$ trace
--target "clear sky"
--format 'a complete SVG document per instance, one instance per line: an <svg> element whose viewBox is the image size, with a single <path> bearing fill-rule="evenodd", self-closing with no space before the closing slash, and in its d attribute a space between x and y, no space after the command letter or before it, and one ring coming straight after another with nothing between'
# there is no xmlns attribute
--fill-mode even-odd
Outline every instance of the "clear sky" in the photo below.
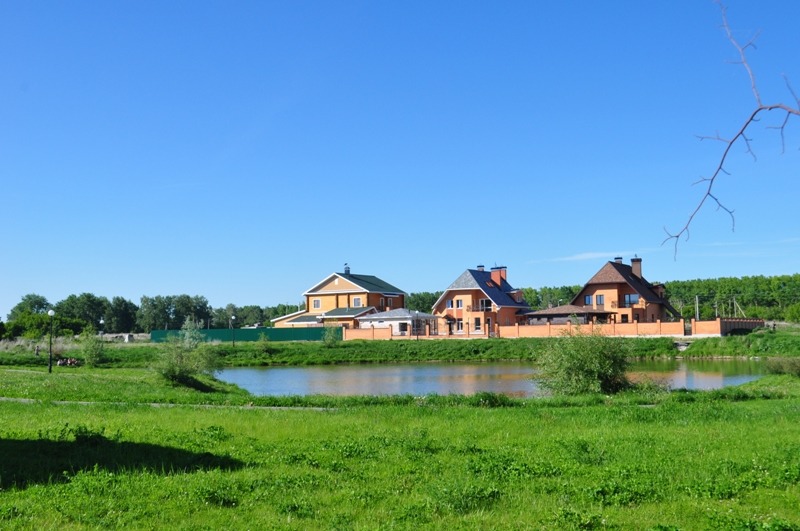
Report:
<svg viewBox="0 0 800 531"><path fill-rule="evenodd" d="M83 292L140 302L141 295L203 295L214 307L298 303L307 289L349 262L353 273L373 274L410 293L443 290L468 267L504 265L515 288L582 284L615 255L643 257L643 274L651 281L800 273L800 224L797 176L800 165L800 119L789 125L783 154L779 134L765 120L752 135L757 162L737 146L716 192L737 218L734 232L726 214L705 207L675 256L663 228L678 230L703 193L693 182L712 173L724 146L696 135L731 135L755 106L748 79L722 29L719 7L710 1L338 1L8 1L0 3L0 253L0 319L28 292L43 295L52 303ZM800 1L729 1L730 25L742 40L760 32L751 60L765 102L793 102L781 75L786 74L800 94Z"/></svg>

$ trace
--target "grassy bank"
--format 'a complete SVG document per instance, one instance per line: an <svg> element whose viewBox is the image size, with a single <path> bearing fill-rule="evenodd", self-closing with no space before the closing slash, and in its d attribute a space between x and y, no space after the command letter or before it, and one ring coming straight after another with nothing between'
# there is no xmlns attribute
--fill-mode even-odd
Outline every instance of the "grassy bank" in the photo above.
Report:
<svg viewBox="0 0 800 531"><path fill-rule="evenodd" d="M717 338L705 338L693 341L682 355L697 357L729 356L734 357L800 357L800 327L793 326L791 327L782 327L776 330L766 329L757 330L749 334L728 336Z"/></svg>
<svg viewBox="0 0 800 531"><path fill-rule="evenodd" d="M740 388L710 393L662 393L541 400L472 400L455 397L387 397L372 404L338 399L330 410L176 406L166 408L117 403L128 399L148 402L162 394L175 403L246 404L252 398L208 380L209 389L175 389L136 370L84 370L54 373L1 369L2 393L43 399L33 403L0 402L0 525L5 529L85 529L126 527L160 529L669 529L800 529L800 379L772 376ZM93 399L106 403L57 405L50 399Z"/></svg>
<svg viewBox="0 0 800 531"><path fill-rule="evenodd" d="M321 365L348 363L384 363L397 362L535 360L549 339L484 339L467 341L451 340L354 341L340 342L331 347L319 342L255 342L231 344L212 344L208 346L218 353L223 365L228 367L241 366ZM164 345L156 343L130 345L118 344L105 344L102 366L118 368L147 367L154 363ZM668 357L677 354L672 340L665 338L653 339L620 339L630 344L634 355L644 357ZM39 356L34 355L33 347L0 351L0 366L10 366L47 367L47 350L42 350ZM83 359L80 343L60 347L57 355Z"/></svg>
<svg viewBox="0 0 800 531"><path fill-rule="evenodd" d="M318 365L348 363L384 363L397 362L535 360L546 344L554 339L524 338L518 339L444 340L356 341L340 342L331 347L319 342L238 342L235 347L228 343L218 343L209 346L218 353L224 366ZM760 330L747 335L718 338L703 338L692 341L686 350L679 352L671 338L618 339L629 344L632 355L639 358L690 357L800 357L800 327L786 327L776 330ZM164 344L118 344L110 343L105 345L103 367L138 368L152 366ZM0 366L47 367L47 349L40 346L40 356L34 356L35 343L17 342L0 346ZM54 350L56 357L60 356L82 358L80 342L59 342Z"/></svg>
<svg viewBox="0 0 800 531"><path fill-rule="evenodd" d="M535 360L546 344L554 339L522 338L516 339L443 340L355 341L340 342L331 347L319 342L240 342L236 344L220 343L210 345L219 355L223 365L228 367L241 366L317 365L349 363L386 363L397 362ZM652 338L618 339L629 344L632 356L640 358L689 357L800 357L800 327L786 327L776 330L760 330L747 335L718 338L703 338L692 341L685 351L679 353L672 338ZM110 343L105 345L103 367L126 368L138 368L152 366L164 344L118 344ZM35 343L18 342L0 347L0 366L47 367L47 349L40 346L40 356L34 356ZM80 342L59 342L54 350L56 356L83 358Z"/></svg>

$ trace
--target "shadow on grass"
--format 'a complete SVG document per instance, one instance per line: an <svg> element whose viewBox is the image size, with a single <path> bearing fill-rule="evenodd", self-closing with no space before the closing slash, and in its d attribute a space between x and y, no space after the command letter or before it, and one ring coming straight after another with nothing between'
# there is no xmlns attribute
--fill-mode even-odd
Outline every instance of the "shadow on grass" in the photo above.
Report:
<svg viewBox="0 0 800 531"><path fill-rule="evenodd" d="M241 461L228 457L217 456L207 452L197 453L177 448L144 443L112 441L100 435L94 435L73 441L38 439L34 440L0 439L0 489L12 487L24 488L30 485L67 482L71 476L79 472L99 469L111 472L147 471L166 475L176 473L213 469L235 470L244 466Z"/></svg>
<svg viewBox="0 0 800 531"><path fill-rule="evenodd" d="M190 376L186 377L176 378L172 381L174 385L190 388L203 393L210 393L217 392L218 389L200 380Z"/></svg>

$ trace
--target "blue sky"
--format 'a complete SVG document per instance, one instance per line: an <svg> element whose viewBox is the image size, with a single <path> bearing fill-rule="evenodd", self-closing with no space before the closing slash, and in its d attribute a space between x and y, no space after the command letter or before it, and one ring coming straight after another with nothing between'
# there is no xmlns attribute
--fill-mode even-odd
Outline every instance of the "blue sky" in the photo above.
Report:
<svg viewBox="0 0 800 531"><path fill-rule="evenodd" d="M784 154L773 116L752 133L756 162L738 145L715 192L736 214L735 232L726 214L705 207L675 255L672 244L662 245L665 227L677 231L703 193L693 182L712 173L724 146L696 135L731 135L755 105L748 80L722 30L719 9L712 1L636 2L457 1L137 2L0 2L0 163L3 241L0 268L0 319L27 293L38 293L54 303L74 293L124 297L138 304L142 295L203 294L213 306L298 303L304 291L348 262L354 273L374 274L408 292L443 290L468 267L507 265L510 284L521 288L582 284L615 255L642 257L644 274L651 281L797 273L800 269L800 222L797 214L798 120L788 126ZM782 73L800 90L798 1L728 2L730 25L741 39L761 32L751 58L764 102L791 102Z"/></svg>

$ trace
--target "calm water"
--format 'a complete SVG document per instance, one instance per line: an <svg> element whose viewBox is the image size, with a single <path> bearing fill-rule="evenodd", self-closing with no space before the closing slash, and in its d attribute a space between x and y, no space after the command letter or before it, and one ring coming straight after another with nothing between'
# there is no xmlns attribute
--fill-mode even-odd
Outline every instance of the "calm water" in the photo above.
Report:
<svg viewBox="0 0 800 531"><path fill-rule="evenodd" d="M415 364L340 365L332 366L255 368L227 368L218 373L217 378L237 385L256 395L303 395L320 394L346 396L351 395L376 395L409 394L419 396L433 393L442 395L453 394L468 395L483 391L488 391L519 397L527 397L536 395L535 368L531 363L515 362L495 362L491 363L437 363ZM757 379L764 372L761 362L748 360L680 361L659 360L633 363L629 377L634 381L651 380L663 383L674 389L711 389L740 384Z"/></svg>

